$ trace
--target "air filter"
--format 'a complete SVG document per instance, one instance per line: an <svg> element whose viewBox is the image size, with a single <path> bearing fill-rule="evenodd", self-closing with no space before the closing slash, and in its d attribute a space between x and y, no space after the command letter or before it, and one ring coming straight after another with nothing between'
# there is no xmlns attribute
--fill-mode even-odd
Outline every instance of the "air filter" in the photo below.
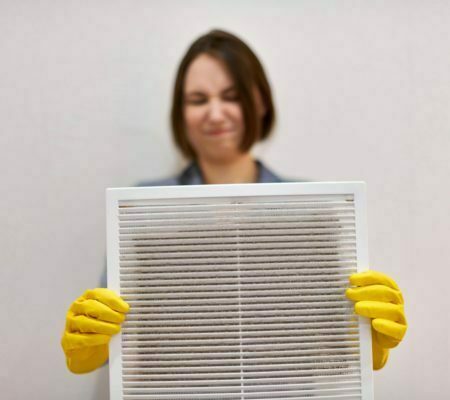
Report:
<svg viewBox="0 0 450 400"><path fill-rule="evenodd" d="M368 268L365 198L365 184L348 182L344 183L295 183L187 186L107 189L108 287L119 293L132 306L121 331L112 339L110 347L110 395L112 400L259 399L373 399L370 322L354 315L353 305L344 295L350 274Z"/></svg>

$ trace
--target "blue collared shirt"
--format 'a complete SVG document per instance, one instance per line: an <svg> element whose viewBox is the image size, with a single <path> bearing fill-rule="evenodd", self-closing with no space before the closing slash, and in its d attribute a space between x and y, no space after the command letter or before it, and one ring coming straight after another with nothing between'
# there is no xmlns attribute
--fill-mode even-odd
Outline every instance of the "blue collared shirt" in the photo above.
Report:
<svg viewBox="0 0 450 400"><path fill-rule="evenodd" d="M195 162L193 162L187 167L177 176L171 178L155 181L145 181L138 184L139 187L148 186L164 186L187 185L202 185L204 182L200 168ZM257 183L269 183L282 182L286 181L279 177L262 164L259 160L255 160L258 167L258 178Z"/></svg>

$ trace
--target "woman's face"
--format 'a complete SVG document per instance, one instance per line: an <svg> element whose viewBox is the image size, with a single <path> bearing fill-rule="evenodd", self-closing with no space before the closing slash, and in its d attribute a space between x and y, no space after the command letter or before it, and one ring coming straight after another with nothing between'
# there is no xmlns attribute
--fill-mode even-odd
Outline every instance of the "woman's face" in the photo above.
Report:
<svg viewBox="0 0 450 400"><path fill-rule="evenodd" d="M244 121L238 95L232 78L222 62L207 54L201 54L192 61L186 73L184 91L184 120L188 139L198 158L212 162L228 162L242 154L240 146L245 130Z"/></svg>

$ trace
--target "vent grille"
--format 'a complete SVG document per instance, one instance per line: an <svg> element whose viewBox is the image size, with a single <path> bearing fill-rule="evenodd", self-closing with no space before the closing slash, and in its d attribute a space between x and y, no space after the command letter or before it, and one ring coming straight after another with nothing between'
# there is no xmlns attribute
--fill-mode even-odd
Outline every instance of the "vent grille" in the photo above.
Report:
<svg viewBox="0 0 450 400"><path fill-rule="evenodd" d="M360 343L360 328L351 303L344 296L350 274L357 271L357 252L354 195L302 195L278 196L119 200L115 212L120 293L131 306L120 337L121 369L121 399L362 399Z"/></svg>

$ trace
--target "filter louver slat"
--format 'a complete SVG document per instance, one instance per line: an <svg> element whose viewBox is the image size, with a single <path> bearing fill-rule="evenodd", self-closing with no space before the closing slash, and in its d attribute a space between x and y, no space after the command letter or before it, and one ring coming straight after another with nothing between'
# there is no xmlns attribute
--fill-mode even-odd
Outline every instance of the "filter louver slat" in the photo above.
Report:
<svg viewBox="0 0 450 400"><path fill-rule="evenodd" d="M111 384L111 398L128 400L141 399L371 399L370 383L367 378L367 343L363 344L361 323L353 313L353 305L344 296L350 274L356 272L361 261L354 191L339 191L334 184L330 193L314 192L308 184L243 185L214 188L156 188L111 190L108 223L108 258L109 282L131 306L119 338L113 340L111 355Z"/></svg>

